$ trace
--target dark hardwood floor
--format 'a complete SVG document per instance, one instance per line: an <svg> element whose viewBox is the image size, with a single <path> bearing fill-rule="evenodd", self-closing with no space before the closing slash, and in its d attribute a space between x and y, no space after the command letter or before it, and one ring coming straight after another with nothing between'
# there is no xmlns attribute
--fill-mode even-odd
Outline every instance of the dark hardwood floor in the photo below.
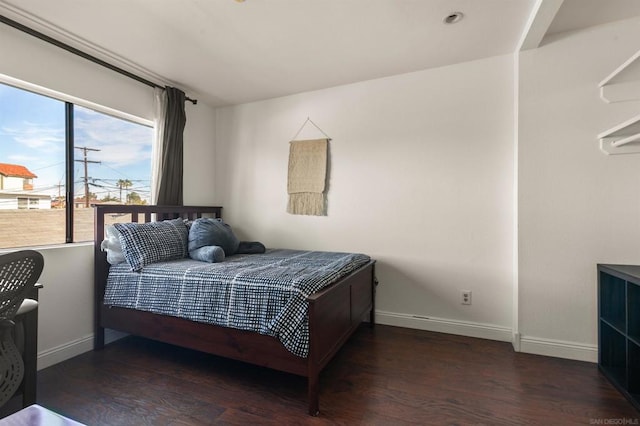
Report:
<svg viewBox="0 0 640 426"><path fill-rule="evenodd" d="M439 424L509 424L567 425L572 424L638 424L640 414L609 383L598 371L595 364L517 353L507 343L378 325L375 329L362 326L321 375L320 401L321 415L314 418L306 414L306 381L302 378L131 336L108 346L102 351L87 353L40 371L38 379L38 404L88 425L325 424L361 425Z"/></svg>

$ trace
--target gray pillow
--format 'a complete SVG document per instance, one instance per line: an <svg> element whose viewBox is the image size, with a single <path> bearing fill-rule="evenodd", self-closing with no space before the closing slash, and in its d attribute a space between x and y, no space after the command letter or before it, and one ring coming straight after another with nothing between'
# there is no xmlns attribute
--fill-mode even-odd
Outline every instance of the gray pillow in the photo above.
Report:
<svg viewBox="0 0 640 426"><path fill-rule="evenodd" d="M224 223L221 219L203 218L198 218L192 224L189 231L188 244L189 253L204 246L218 246L222 248L226 256L230 256L236 253L239 245L239 241L228 224Z"/></svg>

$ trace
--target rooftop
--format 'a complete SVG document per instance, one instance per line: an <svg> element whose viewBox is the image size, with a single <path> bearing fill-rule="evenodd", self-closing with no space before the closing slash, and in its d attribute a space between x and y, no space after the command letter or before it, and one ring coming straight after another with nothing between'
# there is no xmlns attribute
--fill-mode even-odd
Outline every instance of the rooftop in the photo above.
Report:
<svg viewBox="0 0 640 426"><path fill-rule="evenodd" d="M24 166L20 165L4 163L0 163L0 175L8 177L32 178L36 178L38 177Z"/></svg>

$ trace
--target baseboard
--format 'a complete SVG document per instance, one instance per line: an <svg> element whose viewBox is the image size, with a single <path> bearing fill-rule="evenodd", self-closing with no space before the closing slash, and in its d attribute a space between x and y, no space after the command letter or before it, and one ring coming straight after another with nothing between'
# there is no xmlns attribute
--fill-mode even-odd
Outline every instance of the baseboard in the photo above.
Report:
<svg viewBox="0 0 640 426"><path fill-rule="evenodd" d="M74 357L81 354L89 351L93 349L93 334L89 335L38 353L37 362L37 368L40 370Z"/></svg>
<svg viewBox="0 0 640 426"><path fill-rule="evenodd" d="M589 362L597 363L598 355L597 345L591 345L572 342L538 338L526 336L521 336L520 341L520 352L532 354L556 357Z"/></svg>
<svg viewBox="0 0 640 426"><path fill-rule="evenodd" d="M512 343L515 351L525 353L576 360L597 363L597 346L572 342L531 337L515 333L509 328L486 324L470 322L381 311L376 311L376 322L381 324L430 331L508 342Z"/></svg>
<svg viewBox="0 0 640 426"><path fill-rule="evenodd" d="M94 334L86 336L67 343L38 353L37 360L37 369L40 370L74 357L86 352L93 350L94 340ZM111 330L105 330L105 343L110 343L123 337L127 334Z"/></svg>
<svg viewBox="0 0 640 426"><path fill-rule="evenodd" d="M510 328L487 324L454 320L439 318L389 312L376 310L376 323L415 329L453 334L499 341L512 342L512 331Z"/></svg>
<svg viewBox="0 0 640 426"><path fill-rule="evenodd" d="M521 337L522 337L520 333L515 333L514 331L512 339L512 345L514 349L515 352L521 352Z"/></svg>

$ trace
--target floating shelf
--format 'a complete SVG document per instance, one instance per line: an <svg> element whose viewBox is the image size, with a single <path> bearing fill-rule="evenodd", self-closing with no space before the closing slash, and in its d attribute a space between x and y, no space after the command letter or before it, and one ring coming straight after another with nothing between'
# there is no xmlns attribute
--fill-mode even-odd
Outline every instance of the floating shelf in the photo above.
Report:
<svg viewBox="0 0 640 426"><path fill-rule="evenodd" d="M603 80L599 84L601 99L608 103L631 101L640 101L640 50L632 56ZM600 150L609 155L640 153L640 115L639 115L616 126L598 135L600 142Z"/></svg>
<svg viewBox="0 0 640 426"><path fill-rule="evenodd" d="M604 152L609 155L640 153L640 115L637 116L614 127L598 135L600 142L600 149Z"/></svg>
<svg viewBox="0 0 640 426"><path fill-rule="evenodd" d="M599 84L601 97L605 102L609 103L629 101L640 100L640 51L638 51L603 80Z"/></svg>

